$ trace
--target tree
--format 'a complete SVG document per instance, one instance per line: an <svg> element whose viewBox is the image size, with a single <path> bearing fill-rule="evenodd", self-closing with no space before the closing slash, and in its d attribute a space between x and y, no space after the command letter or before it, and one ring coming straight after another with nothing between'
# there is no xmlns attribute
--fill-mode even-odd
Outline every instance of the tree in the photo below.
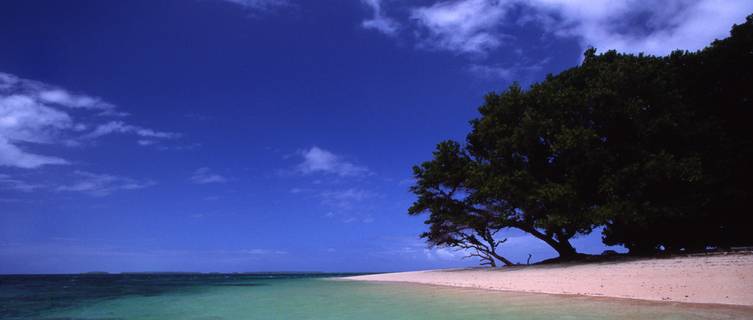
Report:
<svg viewBox="0 0 753 320"><path fill-rule="evenodd" d="M596 160L582 155L599 139L578 127L562 128L555 119L575 122L580 121L558 107L539 108L535 100L543 97L556 100L560 95L544 87L531 89L534 94L525 92L516 84L503 93L487 95L484 105L479 108L482 117L471 122L473 128L464 147L457 142L447 141L438 146L433 159L413 168L417 183L411 190L419 197L410 210L411 214L429 213L430 234L448 230L442 227L453 221L451 217L461 216L482 217L479 221L495 232L507 228L520 229L547 243L564 259L574 259L578 254L569 241L576 235L590 232L594 226L591 190L596 186L584 180L595 178L590 174L577 174L587 166L575 164Z"/></svg>
<svg viewBox="0 0 753 320"><path fill-rule="evenodd" d="M584 119L582 128L599 140L580 150L581 156L590 156L595 160L581 163L585 168L580 172L590 172L594 177L585 180L590 186L593 223L605 224L604 239L607 244L623 244L634 253L653 253L659 246L675 247L693 240L693 234L697 234L703 212L699 204L706 197L699 186L702 178L701 155L693 146L704 141L703 132L709 127L682 100L683 96L676 69L666 58L639 55L621 54L611 51L596 56L595 50L588 50L582 65L550 79L539 85L570 93L574 98L558 106L577 118ZM569 129L579 125L557 120L557 124Z"/></svg>
<svg viewBox="0 0 753 320"><path fill-rule="evenodd" d="M497 266L496 259L507 265L514 265L511 261L502 256L497 252L497 248L508 239L496 240L495 235L503 228L494 226L493 222L477 217L458 215L453 215L443 219L441 223L432 223L429 231L422 234L421 236L427 239L432 246L449 247L459 249L467 253L467 257L478 257L481 261L481 265L487 265L493 267ZM439 215L432 215L433 219L437 219Z"/></svg>
<svg viewBox="0 0 753 320"><path fill-rule="evenodd" d="M651 79L662 79L660 89L672 93L653 96L643 94L639 97L658 110L653 113L631 117L636 138L625 145L640 145L645 152L636 158L629 158L616 165L611 178L613 189L608 203L615 216L607 225L603 239L609 244L623 244L639 253L650 253L663 246L666 251L699 250L709 246L753 245L753 233L749 229L753 222L750 209L753 204L753 188L750 182L753 177L753 131L749 128L753 115L753 16L749 16L745 24L733 26L730 38L716 41L700 52L675 52L666 58L651 58L661 61L661 77L652 74Z"/></svg>
<svg viewBox="0 0 753 320"><path fill-rule="evenodd" d="M701 250L709 246L752 245L753 201L753 132L750 128L753 110L753 16L749 16L745 24L733 27L731 37L714 42L710 47L695 53L678 51L666 57L625 54L610 51L597 55L595 49L587 50L582 65L553 75L525 90L515 83L502 93L489 93L479 111L480 117L471 121L472 128L464 144L449 141L439 144L431 160L413 168L417 184L411 189L418 197L410 211L413 215L428 213L429 232L423 234L431 243L459 247L481 243L485 262L499 243L494 241L494 234L507 228L518 228L547 243L565 260L578 256L569 239L592 231L595 226L604 226L603 239L606 244L622 244L635 254L650 254L662 249L666 251Z"/></svg>
<svg viewBox="0 0 753 320"><path fill-rule="evenodd" d="M469 158L462 151L458 143L448 141L439 144L434 154L436 161L424 163L420 166L414 167L414 175L422 182L411 187L411 191L420 196L410 209L409 213L415 215L425 212L432 212L426 222L430 225L429 230L421 235L432 246L448 247L466 251L468 255L480 258L482 265L496 266L496 259L507 265L512 265L512 262L500 255L497 251L498 246L507 240L498 240L494 237L500 230L506 227L499 218L486 213L473 210L473 199L469 197L466 186L472 173L471 163Z"/></svg>

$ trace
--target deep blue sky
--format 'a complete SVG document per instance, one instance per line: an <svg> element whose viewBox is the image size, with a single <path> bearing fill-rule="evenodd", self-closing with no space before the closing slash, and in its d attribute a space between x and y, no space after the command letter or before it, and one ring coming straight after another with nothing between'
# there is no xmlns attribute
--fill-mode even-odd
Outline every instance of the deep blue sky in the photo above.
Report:
<svg viewBox="0 0 753 320"><path fill-rule="evenodd" d="M48 273L92 271L271 271L382 271L474 265L450 250L427 249L417 236L424 228L421 217L409 217L411 165L430 159L435 144L445 139L463 139L485 92L504 90L513 80L526 84L578 64L585 47L663 54L677 48L697 50L715 38L725 37L731 25L753 10L749 1L671 1L649 7L634 1L593 2L487 1L345 1L216 0L147 1L0 1L0 273ZM513 232L502 251L515 261L524 261L531 252L535 261L553 256L553 252L535 240ZM597 234L575 240L581 252L599 252L604 249Z"/></svg>

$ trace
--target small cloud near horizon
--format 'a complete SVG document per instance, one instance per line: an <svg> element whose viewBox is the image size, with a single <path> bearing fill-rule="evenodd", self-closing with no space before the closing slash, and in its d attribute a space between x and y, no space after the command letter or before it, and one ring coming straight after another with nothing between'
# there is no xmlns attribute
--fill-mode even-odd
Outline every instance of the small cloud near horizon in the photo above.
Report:
<svg viewBox="0 0 753 320"><path fill-rule="evenodd" d="M373 174L367 167L358 165L345 160L341 157L327 150L314 146L308 149L303 150L298 153L304 160L296 166L295 170L304 175L319 173L336 175L342 177L356 177L369 175Z"/></svg>
<svg viewBox="0 0 753 320"><path fill-rule="evenodd" d="M270 12L280 8L292 6L291 2L287 0L220 0L225 2L237 5L245 9L263 12Z"/></svg>
<svg viewBox="0 0 753 320"><path fill-rule="evenodd" d="M73 173L76 177L74 183L59 186L54 190L62 192L78 192L98 197L106 196L116 191L129 190L135 190L147 188L155 185L156 182L149 180L140 181L132 178L106 174L100 174L83 171L77 171Z"/></svg>
<svg viewBox="0 0 753 320"><path fill-rule="evenodd" d="M227 182L228 180L227 178L221 175L214 173L207 167L203 167L194 171L193 175L192 175L189 180L194 183L197 184L223 183Z"/></svg>

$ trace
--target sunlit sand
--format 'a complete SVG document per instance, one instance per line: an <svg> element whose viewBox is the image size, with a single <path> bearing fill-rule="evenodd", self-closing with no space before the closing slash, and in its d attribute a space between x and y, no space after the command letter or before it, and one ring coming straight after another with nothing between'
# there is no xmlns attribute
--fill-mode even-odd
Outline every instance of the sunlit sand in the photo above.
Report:
<svg viewBox="0 0 753 320"><path fill-rule="evenodd" d="M753 306L753 254L730 254L659 259L643 259L615 262L587 263L569 263L546 265L507 267L496 269L472 269L436 270L380 274L350 277L354 280L404 282L462 287L468 287L498 290L609 297L678 302Z"/></svg>

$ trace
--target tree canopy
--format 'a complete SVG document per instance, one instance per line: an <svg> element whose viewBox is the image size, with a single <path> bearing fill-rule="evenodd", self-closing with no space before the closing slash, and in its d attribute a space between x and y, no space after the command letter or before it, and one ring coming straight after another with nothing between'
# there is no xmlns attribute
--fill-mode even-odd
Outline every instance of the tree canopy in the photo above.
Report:
<svg viewBox="0 0 753 320"><path fill-rule="evenodd" d="M507 263L496 247L505 240L495 236L500 231L511 228L522 230L545 242L566 259L578 257L570 241L573 237L589 233L597 226L604 226L603 239L606 244L621 244L637 254L753 244L752 222L753 134L750 125L753 115L753 16L749 16L745 24L733 27L731 37L717 41L699 52L677 51L666 57L624 54L613 51L597 54L595 49L587 50L582 64L533 85L526 91L515 83L503 92L488 94L479 110L480 116L470 122L472 128L464 143L446 141L439 144L431 160L414 167L416 183L410 190L418 197L408 213L415 215L427 213L429 230L422 235L432 245L469 249L486 263L494 264L494 258Z"/></svg>

